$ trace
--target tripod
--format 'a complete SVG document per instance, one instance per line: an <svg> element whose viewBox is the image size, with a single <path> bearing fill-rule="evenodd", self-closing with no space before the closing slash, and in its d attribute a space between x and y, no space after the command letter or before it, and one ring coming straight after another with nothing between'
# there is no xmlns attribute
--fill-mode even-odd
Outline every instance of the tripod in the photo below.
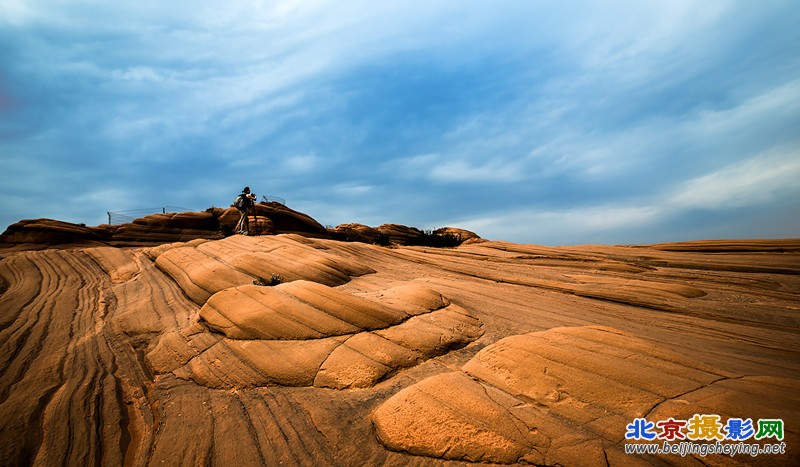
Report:
<svg viewBox="0 0 800 467"><path fill-rule="evenodd" d="M259 225L258 224L257 212L255 207L255 203L253 202L252 201L251 206L254 223L250 231L252 232L251 235L259 235L261 234Z"/></svg>

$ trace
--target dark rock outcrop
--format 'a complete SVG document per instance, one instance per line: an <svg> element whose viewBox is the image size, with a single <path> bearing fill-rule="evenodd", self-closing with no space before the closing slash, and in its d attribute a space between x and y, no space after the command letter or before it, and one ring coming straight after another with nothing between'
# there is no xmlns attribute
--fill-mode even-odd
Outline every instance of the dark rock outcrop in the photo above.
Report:
<svg viewBox="0 0 800 467"><path fill-rule="evenodd" d="M478 242L484 240L474 232L464 229L453 227L443 227L433 231L433 235L438 235L442 236L446 235L450 235L454 236L459 239L461 243L473 243Z"/></svg>
<svg viewBox="0 0 800 467"><path fill-rule="evenodd" d="M197 239L219 239L232 234L240 216L238 209L231 207L227 209L214 208L201 212L167 213L152 214L121 225L103 225L92 227L48 219L23 220L8 227L0 238L0 248L35 249L59 246L86 246L90 245L141 246L177 242L185 242ZM320 238L331 238L325 228L308 215L274 202L256 204L256 217L250 216L251 230L262 235L285 233L296 233L306 236Z"/></svg>
<svg viewBox="0 0 800 467"><path fill-rule="evenodd" d="M0 249L39 249L53 247L68 247L98 245L121 246L146 246L177 242L186 242L198 239L220 239L233 234L240 217L239 211L232 206L228 208L213 208L200 212L166 213L153 214L136 219L129 223L118 225L87 226L49 219L24 220L11 225L0 237ZM360 224L343 224L328 230L309 215L275 202L262 202L255 205L255 215L249 215L251 233L257 235L273 235L287 233L294 233L307 237L359 242L383 245L427 245L419 240L434 237L449 237L453 246L482 240L478 235L467 230L447 226L430 232L398 224L384 224L376 228Z"/></svg>
<svg viewBox="0 0 800 467"><path fill-rule="evenodd" d="M33 219L31 220L23 220L9 226L0 238L0 247L23 246L29 249L45 248L49 246L72 244L92 245L93 244L102 245L108 238L104 229L98 229L51 219Z"/></svg>
<svg viewBox="0 0 800 467"><path fill-rule="evenodd" d="M445 227L430 231L423 231L417 228L396 224L384 224L375 228L361 224L353 223L351 224L342 224L328 231L332 238L344 241L354 241L373 244L391 245L455 246L466 243L466 244L483 241L476 233L463 229L452 227ZM430 240L448 240L445 242L435 242Z"/></svg>
<svg viewBox="0 0 800 467"><path fill-rule="evenodd" d="M382 234L388 237L391 243L402 245L406 245L412 243L414 239L418 238L423 234L422 230L416 228L398 224L384 224L377 227L376 230Z"/></svg>
<svg viewBox="0 0 800 467"><path fill-rule="evenodd" d="M328 230L329 234L335 239L343 241L354 241L372 244L380 244L384 238L388 239L378 230L367 225L355 223L351 223L349 224L342 224L332 229Z"/></svg>

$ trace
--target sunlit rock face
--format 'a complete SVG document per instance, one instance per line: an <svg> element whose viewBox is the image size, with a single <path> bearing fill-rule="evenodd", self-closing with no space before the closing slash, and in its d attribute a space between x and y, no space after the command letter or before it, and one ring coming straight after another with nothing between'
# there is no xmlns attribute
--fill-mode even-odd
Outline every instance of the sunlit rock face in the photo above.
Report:
<svg viewBox="0 0 800 467"><path fill-rule="evenodd" d="M18 225L0 250L0 462L4 465L36 464L403 465L458 463L523 463L546 465L645 465L701 461L691 457L626 455L623 448L627 428L636 418L688 420L698 414L784 421L786 454L762 461L798 465L798 417L800 242L796 240L717 241L654 245L550 247L486 241L447 248L384 246L319 238L307 233L217 238L170 237L166 244L132 237L120 248L98 229L40 220ZM753 459L717 455L713 465L740 465Z"/></svg>
<svg viewBox="0 0 800 467"><path fill-rule="evenodd" d="M627 425L634 419L666 420L670 418L689 420L697 413L712 414L722 419L737 418L743 404L766 418L778 414L772 403L793 404L800 402L800 397L789 389L800 384L799 379L733 374L687 358L670 350L609 327L585 326L560 328L508 337L483 349L458 372L443 373L403 389L378 408L373 415L379 438L389 449L445 459L508 463L522 462L540 465L602 465L605 458L626 459L623 447ZM754 393L772 402L752 400Z"/></svg>

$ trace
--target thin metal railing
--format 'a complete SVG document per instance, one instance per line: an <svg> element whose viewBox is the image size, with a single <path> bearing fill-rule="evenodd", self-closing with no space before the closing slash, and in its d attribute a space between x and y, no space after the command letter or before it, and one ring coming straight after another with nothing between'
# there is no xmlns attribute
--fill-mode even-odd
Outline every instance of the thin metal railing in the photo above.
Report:
<svg viewBox="0 0 800 467"><path fill-rule="evenodd" d="M283 205L286 205L286 201L282 197L271 195L266 195L262 196L263 201L268 202L276 202Z"/></svg>
<svg viewBox="0 0 800 467"><path fill-rule="evenodd" d="M118 211L115 212L107 211L109 225L117 225L131 222L136 219L148 215L162 213L162 214L178 212L187 212L192 210L186 208L174 206L162 206L164 207L150 208L143 208Z"/></svg>

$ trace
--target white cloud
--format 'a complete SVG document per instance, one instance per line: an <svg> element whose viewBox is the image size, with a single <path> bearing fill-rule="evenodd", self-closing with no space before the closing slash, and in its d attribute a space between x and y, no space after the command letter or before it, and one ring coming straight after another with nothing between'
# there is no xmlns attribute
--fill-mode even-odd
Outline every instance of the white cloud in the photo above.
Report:
<svg viewBox="0 0 800 467"><path fill-rule="evenodd" d="M75 197L75 201L82 203L90 203L95 202L102 203L106 203L110 200L130 200L136 198L131 191L124 187L116 187L114 188L109 188L86 192Z"/></svg>
<svg viewBox="0 0 800 467"><path fill-rule="evenodd" d="M344 183L335 185L332 190L333 194L346 197L357 197L369 194L376 188L372 185L359 184L351 183Z"/></svg>
<svg viewBox="0 0 800 467"><path fill-rule="evenodd" d="M230 168L251 168L262 167L265 163L265 159L261 156L255 156L251 157L236 157L231 160L229 164Z"/></svg>
<svg viewBox="0 0 800 467"><path fill-rule="evenodd" d="M156 82L163 81L164 77L152 68L148 67L130 67L123 70L113 70L111 74L112 79L126 81L147 81Z"/></svg>
<svg viewBox="0 0 800 467"><path fill-rule="evenodd" d="M607 204L598 206L588 206L556 210L518 209L492 216L454 221L447 225L456 225L477 232L485 238L514 240L531 239L544 243L562 244L575 242L582 238L594 238L599 242L608 237L605 233L617 234L622 230L639 228L650 225L662 215L660 208L648 206L631 206Z"/></svg>
<svg viewBox="0 0 800 467"><path fill-rule="evenodd" d="M0 23L8 23L12 25L20 25L28 22L33 17L35 13L27 0L5 0L0 3Z"/></svg>
<svg viewBox="0 0 800 467"><path fill-rule="evenodd" d="M692 118L684 122L682 130L697 139L716 139L732 136L737 136L743 133L750 134L765 130L764 126L773 124L775 120L784 121L800 120L800 80L795 79L781 84L775 87L770 87L757 94L748 97L732 108L704 110L698 111Z"/></svg>
<svg viewBox="0 0 800 467"><path fill-rule="evenodd" d="M663 115L656 117L644 115L629 126L590 132L581 129L573 119L565 118L556 132L548 134L530 154L530 159L539 159L550 174L567 173L595 180L608 180L613 183L619 183L627 177L635 177L639 174L655 173L659 168L674 164L685 168L684 177L691 178L711 169L753 157L751 152L777 145L796 144L797 134L791 122L800 123L800 80L792 80L775 87L768 87L751 95L739 96L741 101L724 108L710 109L701 107L685 114ZM536 121L536 115L534 110L523 121Z"/></svg>
<svg viewBox="0 0 800 467"><path fill-rule="evenodd" d="M650 86L670 78L663 72L677 66L689 56L694 59L708 50L709 31L724 27L731 9L725 2L708 2L700 10L692 0L673 0L668 2L618 2L615 8L599 3L586 5L582 13L571 22L565 35L569 53L574 54L586 72L581 75L580 83L587 84L599 78L628 86L643 84Z"/></svg>
<svg viewBox="0 0 800 467"><path fill-rule="evenodd" d="M307 173L319 168L321 161L318 157L313 154L308 154L304 155L297 155L288 157L284 162L285 168L290 172L297 174Z"/></svg>
<svg viewBox="0 0 800 467"><path fill-rule="evenodd" d="M451 221L449 225L456 225L478 232L486 238L515 240L534 239L541 243L560 244L582 242L591 237L596 242L605 242L612 238L625 239L634 231L669 225L694 210L701 209L722 211L732 209L759 206L769 209L770 204L777 201L800 198L800 150L796 147L780 147L756 155L746 160L729 165L713 172L687 181L662 194L654 193L645 198L591 206L581 206L558 209L519 208L497 214Z"/></svg>
<svg viewBox="0 0 800 467"><path fill-rule="evenodd" d="M674 193L667 198L667 206L677 209L701 208L706 209L722 209L767 204L777 199L785 199L792 195L800 195L800 147L781 147L773 149L749 159L726 166L709 174L689 180L676 189Z"/></svg>
<svg viewBox="0 0 800 467"><path fill-rule="evenodd" d="M440 182L473 182L477 183L498 182L516 182L526 178L526 171L522 170L521 161L494 158L482 163L476 163L464 160L450 160L431 167L428 177L433 181Z"/></svg>
<svg viewBox="0 0 800 467"><path fill-rule="evenodd" d="M528 172L524 169L525 159L518 159L498 157L493 157L482 160L480 154L461 154L456 150L452 152L424 154L397 159L381 164L381 172L408 179L430 181L436 183L482 183L515 182L522 180Z"/></svg>

